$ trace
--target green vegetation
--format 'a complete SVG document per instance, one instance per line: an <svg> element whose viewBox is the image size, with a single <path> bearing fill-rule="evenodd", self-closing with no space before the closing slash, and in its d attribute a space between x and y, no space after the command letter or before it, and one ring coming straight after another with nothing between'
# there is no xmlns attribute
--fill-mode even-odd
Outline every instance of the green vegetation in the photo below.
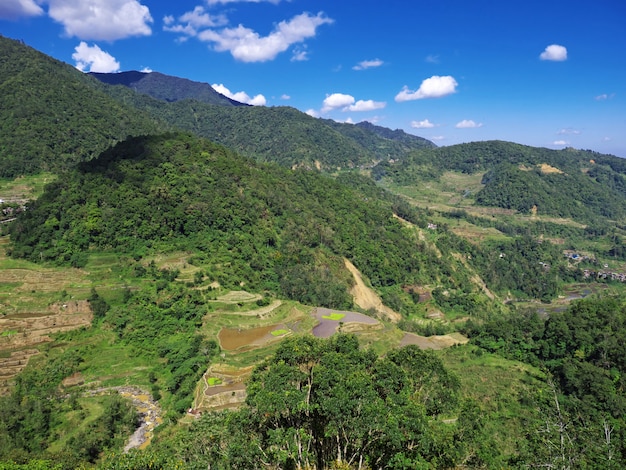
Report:
<svg viewBox="0 0 626 470"><path fill-rule="evenodd" d="M333 312L327 315L322 315L322 318L331 320L335 321L339 321L343 319L345 316L345 314Z"/></svg>
<svg viewBox="0 0 626 470"><path fill-rule="evenodd" d="M489 141L416 151L400 162L382 162L373 169L372 174L376 179L388 179L399 185L408 186L429 180L439 180L446 172L453 171L471 175L483 173L482 182L483 186L476 194L466 193L462 197L472 196L478 205L512 209L522 213L565 217L584 222L596 222L601 218L619 220L626 216L626 170L619 158L594 152L569 149L559 151L525 146L507 142Z"/></svg>
<svg viewBox="0 0 626 470"><path fill-rule="evenodd" d="M289 333L289 330L285 329L279 329L277 330L270 331L273 336L281 336L285 335Z"/></svg>
<svg viewBox="0 0 626 470"><path fill-rule="evenodd" d="M109 146L130 136L162 131L167 128L155 119L115 101L102 92L103 85L91 77L84 75L73 67L50 58L14 40L0 37L0 54L2 61L0 72L0 93L3 105L0 114L0 133L3 137L0 147L0 178L13 177L47 171L58 172L69 168L78 162L93 158Z"/></svg>
<svg viewBox="0 0 626 470"><path fill-rule="evenodd" d="M347 291L354 281L345 268L343 258L349 258L364 274L375 288L386 289L393 308L409 313L416 302L400 294L402 285L452 283L465 293L475 288L447 268L438 254L419 238L415 229L403 226L393 215L398 212L406 219L424 224L421 214L392 197L376 197L380 192L369 179L345 176L335 180L305 171L292 172L278 167L254 163L210 142L183 134L130 139L103 153L100 158L80 164L78 168L46 188L46 192L9 229L13 243L10 254L36 261L48 260L83 268L93 250L124 254L137 260L147 255L161 252L184 251L192 252L189 263L204 267L207 281L234 288L242 283L254 291L267 291L308 304L343 309L351 307L353 301ZM451 252L452 234L437 241L447 252ZM137 265L137 276L146 271L146 266ZM445 256L456 265L452 253Z"/></svg>
<svg viewBox="0 0 626 470"><path fill-rule="evenodd" d="M158 100L123 86L109 86L13 41L0 38L3 66L0 72L0 177L24 176L0 181L3 219L0 264L0 364L4 367L0 403L0 469L278 468L623 468L626 461L626 300L623 277L626 272L626 162L590 151L538 149L505 142L484 142L437 148L424 139L365 123L356 126L315 119L293 109L216 105L200 102L206 87L154 73L142 86ZM119 454L139 422L136 406L116 392L129 387L158 402L164 417L147 449ZM317 306L334 309L323 318L341 322L349 309L383 319L362 327L352 321L327 340L313 337ZM347 260L358 268L364 284L357 283ZM409 342L432 348L436 339L441 350L425 352ZM161 131L176 127L195 134Z"/></svg>

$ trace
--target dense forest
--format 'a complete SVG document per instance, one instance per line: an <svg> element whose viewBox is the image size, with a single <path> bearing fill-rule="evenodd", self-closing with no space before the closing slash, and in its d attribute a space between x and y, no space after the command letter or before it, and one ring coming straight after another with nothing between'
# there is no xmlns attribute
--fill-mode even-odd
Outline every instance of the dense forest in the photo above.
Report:
<svg viewBox="0 0 626 470"><path fill-rule="evenodd" d="M139 135L163 131L168 127L156 119L113 100L102 91L95 80L78 72L75 68L52 59L16 41L0 37L0 94L2 98L2 107L0 113L0 132L3 136L0 148L0 177L5 178L44 171L59 171L69 168L77 162L92 158L113 144L131 135Z"/></svg>
<svg viewBox="0 0 626 470"><path fill-rule="evenodd" d="M567 217L577 220L597 223L601 217L620 221L626 213L626 184L624 163L619 158L602 155L596 152L567 149L559 151L525 146L508 142L490 141L472 143L414 152L400 162L382 162L374 168L372 174L377 179L387 178L401 185L410 185L430 179L437 179L446 171L455 171L468 174L483 173L483 188L475 195L477 204L487 206L513 209L522 213Z"/></svg>

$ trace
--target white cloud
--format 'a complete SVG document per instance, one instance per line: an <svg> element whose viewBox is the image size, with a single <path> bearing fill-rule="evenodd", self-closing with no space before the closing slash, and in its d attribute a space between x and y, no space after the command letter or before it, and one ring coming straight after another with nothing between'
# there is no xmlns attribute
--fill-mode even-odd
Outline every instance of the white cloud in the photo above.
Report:
<svg viewBox="0 0 626 470"><path fill-rule="evenodd" d="M103 40L112 41L133 36L146 36L152 34L149 24L153 22L148 7L141 4L136 0L48 0L49 6L49 16L64 26L65 32L68 36L75 36L80 39Z"/></svg>
<svg viewBox="0 0 626 470"><path fill-rule="evenodd" d="M233 93L226 87L222 84L213 84L212 87L218 92L234 100L244 103L256 106L262 106L266 105L266 98L262 94L258 94L251 98L246 92L242 91L237 92Z"/></svg>
<svg viewBox="0 0 626 470"><path fill-rule="evenodd" d="M615 95L614 93L610 94L605 94L607 93L596 96L595 99L597 101L602 101L610 99L612 99Z"/></svg>
<svg viewBox="0 0 626 470"><path fill-rule="evenodd" d="M440 63L440 59L439 55L435 55L431 54L425 58L425 61L429 63L438 64Z"/></svg>
<svg viewBox="0 0 626 470"><path fill-rule="evenodd" d="M446 137L442 135L438 135L440 136L436 136L430 137L430 140L435 141L442 141L446 139Z"/></svg>
<svg viewBox="0 0 626 470"><path fill-rule="evenodd" d="M569 142L564 140L558 140L551 143L554 145L561 146L565 146L569 144Z"/></svg>
<svg viewBox="0 0 626 470"><path fill-rule="evenodd" d="M582 131L574 129L570 128L563 128L557 132L557 135L580 135Z"/></svg>
<svg viewBox="0 0 626 470"><path fill-rule="evenodd" d="M206 12L202 6L196 6L193 10L185 13L178 18L177 24L173 16L169 15L163 18L164 25L163 29L166 31L183 34L187 36L197 36L200 29L225 25L228 21L224 15L215 15L213 16Z"/></svg>
<svg viewBox="0 0 626 470"><path fill-rule="evenodd" d="M280 96L280 99L283 100L290 100L291 98L292 97L286 94L284 94Z"/></svg>
<svg viewBox="0 0 626 470"><path fill-rule="evenodd" d="M84 72L112 73L120 71L120 63L112 56L108 53L102 50L97 45L89 46L82 40L79 45L75 48L75 53L72 55L72 59L76 61L76 68Z"/></svg>
<svg viewBox="0 0 626 470"><path fill-rule="evenodd" d="M327 113L327 112L339 109L344 112L364 112L379 109L386 107L386 102L380 102L372 100L360 100L356 101L354 97L348 94L334 93L333 94L327 95L323 102L321 113Z"/></svg>
<svg viewBox="0 0 626 470"><path fill-rule="evenodd" d="M424 80L423 80L418 90L414 91L409 90L407 86L404 86L402 90L395 96L395 101L400 102L429 98L440 98L456 92L456 88L458 84L452 76L433 76Z"/></svg>
<svg viewBox="0 0 626 470"><path fill-rule="evenodd" d="M461 121L454 126L457 128L479 128L483 126L483 124L481 123L476 123L475 121L471 120L463 120Z"/></svg>
<svg viewBox="0 0 626 470"><path fill-rule="evenodd" d="M307 13L303 13L294 17L288 21L283 21L278 24L273 32L263 38L254 31L241 25L235 28L225 28L219 31L210 29L204 30L197 35L199 39L207 42L214 43L214 49L221 52L229 51L235 59L245 62L261 62L272 60L280 53L285 51L294 44L301 43L306 39L315 36L317 27L326 24L331 24L333 20L325 16L321 12L314 16Z"/></svg>
<svg viewBox="0 0 626 470"><path fill-rule="evenodd" d="M565 61L567 58L567 50L564 46L553 44L546 47L544 51L540 55L540 59L550 61Z"/></svg>
<svg viewBox="0 0 626 470"><path fill-rule="evenodd" d="M21 17L36 16L42 15L45 11L33 0L3 0L0 6L0 18L13 20Z"/></svg>
<svg viewBox="0 0 626 470"><path fill-rule="evenodd" d="M308 51L307 51L305 46L304 46L300 48L294 48L292 56L290 60L293 62L306 61L308 60Z"/></svg>
<svg viewBox="0 0 626 470"><path fill-rule="evenodd" d="M321 111L323 113L337 109L346 108L355 103L355 98L350 95L339 93L334 93L329 95L324 99L323 104Z"/></svg>
<svg viewBox="0 0 626 470"><path fill-rule="evenodd" d="M432 128L436 126L427 119L420 121L412 121L411 123L411 127L414 128L419 129Z"/></svg>
<svg viewBox="0 0 626 470"><path fill-rule="evenodd" d="M141 69L141 72L146 73L151 73L154 71L149 67L145 67Z"/></svg>
<svg viewBox="0 0 626 470"><path fill-rule="evenodd" d="M370 68L382 66L385 63L381 60L379 59L375 59L373 60L365 60L360 62L356 65L352 67L354 71L355 70L364 70Z"/></svg>
<svg viewBox="0 0 626 470"><path fill-rule="evenodd" d="M317 118L318 116L319 118L319 114L316 110L312 109L309 109L305 111L305 114L309 115L309 116Z"/></svg>
<svg viewBox="0 0 626 470"><path fill-rule="evenodd" d="M282 1L280 0L207 0L206 2L209 6L214 5L222 4L239 3L261 3L266 2L274 4L278 4Z"/></svg>
<svg viewBox="0 0 626 470"><path fill-rule="evenodd" d="M342 110L347 111L362 112L385 108L387 102L379 102L371 100L359 100L353 104Z"/></svg>

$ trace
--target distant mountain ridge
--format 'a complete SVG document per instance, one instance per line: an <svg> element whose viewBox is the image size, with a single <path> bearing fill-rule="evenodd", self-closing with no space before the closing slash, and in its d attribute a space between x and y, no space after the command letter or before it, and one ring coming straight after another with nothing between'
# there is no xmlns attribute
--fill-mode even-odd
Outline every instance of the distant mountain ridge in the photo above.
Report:
<svg viewBox="0 0 626 470"><path fill-rule="evenodd" d="M192 99L206 103L223 106L248 106L248 105L229 98L219 93L209 84L163 74L158 72L127 71L116 73L102 73L90 72L90 75L109 85L123 85L130 88L139 93L146 94L156 99L172 102L188 99Z"/></svg>

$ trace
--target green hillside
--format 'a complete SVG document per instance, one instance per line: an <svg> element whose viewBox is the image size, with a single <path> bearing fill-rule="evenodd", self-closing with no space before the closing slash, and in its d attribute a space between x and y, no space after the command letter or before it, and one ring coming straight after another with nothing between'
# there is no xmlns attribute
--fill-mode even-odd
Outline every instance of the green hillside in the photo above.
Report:
<svg viewBox="0 0 626 470"><path fill-rule="evenodd" d="M626 296L626 160L589 151L541 149L496 140L438 148L422 138L366 123L351 125L313 118L289 107L226 106L201 102L206 88L171 76L126 74L108 85L18 43L0 37L0 199L0 396L0 469L316 469L587 468L618 469L626 466ZM143 437L128 439L142 422Z"/></svg>
<svg viewBox="0 0 626 470"><path fill-rule="evenodd" d="M349 175L335 180L310 172L290 170L256 163L210 142L187 135L175 134L156 137L134 138L119 144L92 161L82 163L46 188L45 192L9 229L13 244L12 255L38 261L47 260L83 266L92 250L125 253L139 258L148 254L180 250L198 251L197 257L210 262L217 277L231 284L242 282L254 290L268 290L308 303L339 308L352 306L347 291L351 281L344 271L342 258L348 258L366 275L374 287L403 295L393 302L399 308L414 308L415 302L400 289L405 285L464 285L468 295L473 289L466 272L450 273L440 254L419 239L416 229L403 226L394 216L394 211L424 227L423 216L395 198L377 189L369 179ZM446 256L447 263L457 265L452 256ZM441 243L451 243L443 236Z"/></svg>
<svg viewBox="0 0 626 470"><path fill-rule="evenodd" d="M415 152L400 162L382 162L371 172L376 179L385 179L401 186L409 186L440 179L444 172L458 172L469 175L482 174L481 189L464 195L474 198L477 205L515 210L521 213L565 217L584 222L600 219L610 219L621 224L626 216L626 166L623 159L590 151L569 149L557 150L525 146L508 142L490 141L457 145Z"/></svg>
<svg viewBox="0 0 626 470"><path fill-rule="evenodd" d="M140 135L161 131L166 128L159 120L120 104L102 92L100 83L68 65L53 59L17 41L0 36L0 133L3 137L0 143L0 177L12 177L44 171L59 171L70 167L78 162L90 159L111 145L124 139L130 135Z"/></svg>

